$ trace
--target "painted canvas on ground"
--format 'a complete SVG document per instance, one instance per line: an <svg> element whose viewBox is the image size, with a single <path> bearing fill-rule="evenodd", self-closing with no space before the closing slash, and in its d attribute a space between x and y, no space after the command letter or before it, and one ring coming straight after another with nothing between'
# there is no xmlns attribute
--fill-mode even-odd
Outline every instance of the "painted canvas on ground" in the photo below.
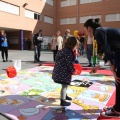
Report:
<svg viewBox="0 0 120 120"><path fill-rule="evenodd" d="M84 120L88 120L90 119L95 120L99 117L100 113L105 105L107 104L115 90L114 81L114 77L109 74L105 73L105 74L100 73L94 75L90 75L87 71L83 70L81 74L82 75L73 75L71 85L68 87L67 94L72 97L71 106L65 107L61 107L60 104L60 95L61 85L59 84L54 83L52 79L52 73L53 67L47 66L40 66L38 67L32 68L24 70L19 71L16 77L9 79L6 74L4 74L0 75L0 112L16 120L80 120L80 119Z"/></svg>

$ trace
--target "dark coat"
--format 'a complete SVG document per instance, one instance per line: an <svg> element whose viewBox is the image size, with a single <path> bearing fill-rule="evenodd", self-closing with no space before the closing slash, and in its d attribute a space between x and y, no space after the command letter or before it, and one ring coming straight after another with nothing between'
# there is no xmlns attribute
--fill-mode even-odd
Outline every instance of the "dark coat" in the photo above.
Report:
<svg viewBox="0 0 120 120"><path fill-rule="evenodd" d="M105 27L101 27L97 28L94 32L94 36L97 41L100 45L105 55L104 59L106 63L108 61L109 61L113 64L115 65L116 69L119 68L120 68L120 29L109 28Z"/></svg>
<svg viewBox="0 0 120 120"><path fill-rule="evenodd" d="M56 54L56 59L55 66L53 71L52 78L54 81L54 82L62 84L66 84L69 85L71 81L72 73L75 69L74 68L73 64L74 60L74 55L72 50L67 48L63 48L62 50L58 51L57 56Z"/></svg>

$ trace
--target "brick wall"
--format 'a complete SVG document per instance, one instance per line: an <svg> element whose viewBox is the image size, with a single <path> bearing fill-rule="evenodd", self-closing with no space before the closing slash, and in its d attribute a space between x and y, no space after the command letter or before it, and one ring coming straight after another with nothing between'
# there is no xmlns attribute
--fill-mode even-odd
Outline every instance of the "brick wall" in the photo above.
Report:
<svg viewBox="0 0 120 120"><path fill-rule="evenodd" d="M63 35L66 28L69 28L70 29L72 34L75 29L82 30L83 28L83 24L81 23L79 23L79 19L82 15L83 16L101 15L101 18L102 26L118 28L120 28L120 21L114 22L105 22L105 15L108 14L120 13L120 0L102 0L101 2L97 2L84 4L80 4L79 0L77 0L77 5L65 7L60 7L60 2L62 1L58 0L56 5L57 5L58 10L57 11L57 29L59 29L62 33ZM77 23L73 25L60 25L60 19L64 18L68 18L66 17L76 17L77 19Z"/></svg>
<svg viewBox="0 0 120 120"><path fill-rule="evenodd" d="M7 2L20 7L20 15L16 15L0 11L0 27L1 29L4 28L14 29L14 31L24 30L25 32L24 37L29 37L32 41L32 34L33 34L37 33L39 29L42 29L43 31L43 35L48 36L52 36L57 32L55 31L60 30L63 37L65 30L67 28L71 30L71 34L73 34L74 30L83 30L83 23L80 23L79 21L80 17L84 16L101 15L101 18L102 26L112 27L116 28L120 28L120 21L114 22L105 22L105 15L108 14L120 13L120 0L102 0L101 2L97 2L84 4L80 4L80 0L75 0L77 1L77 5L64 7L60 7L60 4L61 0L55 0L54 1L54 6L52 6L46 3L46 4L42 1L44 0L34 0L36 1L30 0L3 0L1 1ZM26 18L25 15L25 9L31 10L32 11L37 12L42 14L42 20L40 21L34 19ZM74 24L60 25L60 19L68 18L72 18L70 17L76 17L76 24ZM53 18L53 24L45 23L44 20L44 16L47 16ZM28 4L24 9L23 5L24 3L28 3ZM27 31L29 32L27 33L26 33Z"/></svg>

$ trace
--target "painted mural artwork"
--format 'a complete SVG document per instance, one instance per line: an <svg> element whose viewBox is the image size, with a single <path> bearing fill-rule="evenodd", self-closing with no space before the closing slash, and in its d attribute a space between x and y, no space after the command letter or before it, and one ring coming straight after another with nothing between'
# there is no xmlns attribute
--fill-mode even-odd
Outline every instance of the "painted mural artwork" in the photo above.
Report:
<svg viewBox="0 0 120 120"><path fill-rule="evenodd" d="M59 106L60 102L59 97L60 99L60 95L61 85L59 84L54 83L52 79L52 73L53 67L47 66L38 66L40 67L36 67L24 70L19 71L17 76L13 78L8 78L6 74L1 74L0 77L0 112L8 117L12 118L12 120L88 120L90 119L95 120L99 117L100 113L105 105L106 105L114 92L115 91L114 80L113 76L109 75L105 75L101 74L91 75L86 71L82 71L81 75L73 75L72 77L72 81L66 93L74 99L71 102L71 106L65 107Z"/></svg>

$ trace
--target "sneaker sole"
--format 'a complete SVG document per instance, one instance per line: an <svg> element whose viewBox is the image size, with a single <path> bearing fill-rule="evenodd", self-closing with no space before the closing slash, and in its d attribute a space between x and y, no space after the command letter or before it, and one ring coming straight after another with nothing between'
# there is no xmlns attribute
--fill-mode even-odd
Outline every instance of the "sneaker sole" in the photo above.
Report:
<svg viewBox="0 0 120 120"><path fill-rule="evenodd" d="M106 111L112 109L113 107L114 106L109 106L109 108L107 107L105 107L102 109ZM110 109L110 107L111 107L111 108Z"/></svg>
<svg viewBox="0 0 120 120"><path fill-rule="evenodd" d="M67 99L65 100L72 101L72 98L71 100Z"/></svg>
<svg viewBox="0 0 120 120"><path fill-rule="evenodd" d="M104 112L100 114L101 115L105 117L114 118L120 118L120 115L119 117L115 116L108 116L104 114L103 113L106 113Z"/></svg>
<svg viewBox="0 0 120 120"><path fill-rule="evenodd" d="M70 103L69 105L65 105L59 104L62 106L70 106L72 104Z"/></svg>

